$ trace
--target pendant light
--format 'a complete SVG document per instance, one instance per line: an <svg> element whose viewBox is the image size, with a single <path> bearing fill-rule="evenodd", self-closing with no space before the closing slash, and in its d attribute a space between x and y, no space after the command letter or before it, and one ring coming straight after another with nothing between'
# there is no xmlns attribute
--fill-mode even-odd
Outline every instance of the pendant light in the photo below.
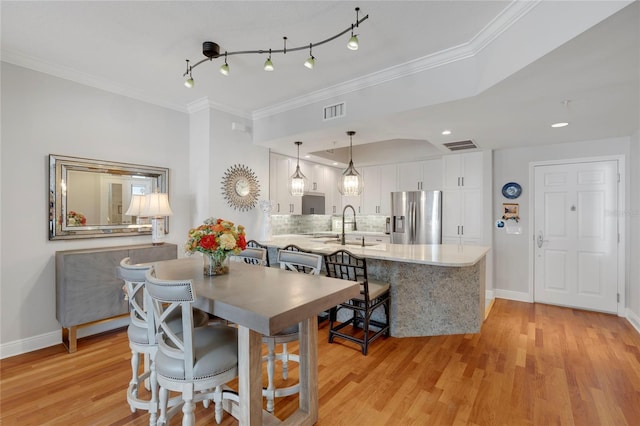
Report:
<svg viewBox="0 0 640 426"><path fill-rule="evenodd" d="M191 88L194 86L194 82L193 78L191 74L191 69L192 69L189 65L189 61L188 59L186 60L187 66L187 70L185 74L185 76L188 72L188 77L185 81L184 83L185 87L190 88Z"/></svg>
<svg viewBox="0 0 640 426"><path fill-rule="evenodd" d="M345 196L356 196L361 195L364 185L362 176L358 173L353 164L352 157L352 136L357 132L353 131L346 131L347 135L349 135L350 139L349 155L350 159L348 167L343 173L340 181L338 187L340 193Z"/></svg>
<svg viewBox="0 0 640 426"><path fill-rule="evenodd" d="M305 175L301 172L299 164L299 149L302 142L298 141L294 142L297 146L298 151L297 158L297 163L295 171L293 175L289 179L289 191L292 196L302 196L308 189L308 180Z"/></svg>

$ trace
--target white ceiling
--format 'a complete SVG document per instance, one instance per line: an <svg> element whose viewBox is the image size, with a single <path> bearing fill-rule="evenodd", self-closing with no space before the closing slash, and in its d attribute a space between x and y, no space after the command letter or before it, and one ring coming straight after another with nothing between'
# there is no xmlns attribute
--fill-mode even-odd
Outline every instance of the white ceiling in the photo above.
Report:
<svg viewBox="0 0 640 426"><path fill-rule="evenodd" d="M508 1L279 1L132 1L110 2L86 1L1 1L2 60L186 112L189 105L203 98L249 117L256 111L378 71L468 43L510 6ZM367 138L367 142L407 140L408 146L419 141L438 143L472 138L481 148L495 149L630 135L639 129L639 10L638 1L477 96L407 112L381 120L359 123L370 134L381 135L377 141ZM192 71L196 84L190 91L183 86L186 58L194 63L202 58L202 41L215 41L227 50L282 49L282 37L287 35L289 48L323 40L344 29L355 20L355 6L371 16L359 27L360 48L356 53L344 48L348 35L313 50L318 65L311 71L301 66L309 52L305 51L272 56L277 71L268 73L261 70L265 55L229 56L230 77L219 74L220 60L204 63ZM561 130L550 129L549 124L565 113L572 125ZM300 136L327 141L321 131ZM439 133L445 126L455 132L446 138ZM293 144L289 144L280 151L295 155ZM567 110L560 101L572 99ZM323 148L332 148L332 142L324 142Z"/></svg>

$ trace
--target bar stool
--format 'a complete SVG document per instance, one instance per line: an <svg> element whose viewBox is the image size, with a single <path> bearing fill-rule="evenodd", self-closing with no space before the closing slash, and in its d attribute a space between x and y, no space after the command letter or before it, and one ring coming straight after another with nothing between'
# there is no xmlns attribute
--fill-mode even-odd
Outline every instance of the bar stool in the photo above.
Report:
<svg viewBox="0 0 640 426"><path fill-rule="evenodd" d="M222 400L227 398L237 402L237 395L222 390L222 385L236 378L238 374L238 346L237 329L223 325L213 325L205 327L194 327L192 303L197 299L191 280L161 280L156 278L152 268L146 271L146 288L151 299L154 317L158 327L157 341L158 349L154 363L159 387L159 402L160 414L158 424L167 424L168 420L182 407L183 416L182 425L195 425L194 410L196 402L213 400L215 404L215 422L220 423L222 419ZM182 404L176 404L169 409L169 391L181 393ZM169 322L174 313L179 313L181 326L177 333Z"/></svg>
<svg viewBox="0 0 640 426"><path fill-rule="evenodd" d="M286 387L276 388L274 384L275 368L276 359L282 361L282 376L285 381L288 377L288 362L293 361L299 363L299 356L296 354L292 354L287 351L287 343L299 340L299 328L297 324L270 336L263 335L262 342L267 344L268 354L262 359L267 361L267 369L268 385L266 389L263 389L263 396L267 399L266 410L273 413L274 407L274 401L276 397L280 397L287 396L299 393L299 383ZM315 275L319 275L322 263L322 256L310 253L284 250L278 250L278 261L281 269L297 272ZM275 348L277 344L282 344L283 348L282 353L276 353Z"/></svg>
<svg viewBox="0 0 640 426"><path fill-rule="evenodd" d="M390 326L390 287L388 283L376 282L368 279L366 263L366 258L356 256L345 250L339 250L324 257L327 276L337 278L360 282L360 296L344 302L330 310L328 342L332 343L336 336L360 344L363 355L367 355L369 344L382 335L389 336ZM339 324L336 323L337 313L343 309L351 311L352 315L350 319ZM361 339L354 334L347 334L343 329L350 324L354 329L361 325L364 334ZM385 310L386 323L371 318L374 311L381 307ZM379 329L371 333L369 328L372 325Z"/></svg>

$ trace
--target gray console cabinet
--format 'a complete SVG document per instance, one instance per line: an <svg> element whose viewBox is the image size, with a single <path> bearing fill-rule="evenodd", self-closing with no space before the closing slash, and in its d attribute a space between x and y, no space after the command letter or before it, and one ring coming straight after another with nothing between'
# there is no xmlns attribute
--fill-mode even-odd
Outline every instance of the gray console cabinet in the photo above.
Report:
<svg viewBox="0 0 640 426"><path fill-rule="evenodd" d="M77 351L77 328L111 319L128 313L128 303L124 298L123 281L116 276L116 268L124 257L131 257L131 263L143 263L177 258L177 246L173 244L165 244L159 245L145 244L104 248L61 251L56 252L56 317L62 327L62 341L70 353Z"/></svg>

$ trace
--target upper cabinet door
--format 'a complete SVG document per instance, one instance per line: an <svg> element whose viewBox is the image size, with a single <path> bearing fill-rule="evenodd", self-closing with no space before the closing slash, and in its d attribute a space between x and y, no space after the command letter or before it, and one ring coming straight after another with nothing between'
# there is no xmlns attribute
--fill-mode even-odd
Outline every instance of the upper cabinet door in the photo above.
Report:
<svg viewBox="0 0 640 426"><path fill-rule="evenodd" d="M397 166L394 164L390 165L384 165L379 167L380 192L378 213L387 216L391 215L391 192L397 191Z"/></svg>
<svg viewBox="0 0 640 426"><path fill-rule="evenodd" d="M398 184L397 186L399 191L414 191L421 190L423 179L423 162L414 162L410 163L402 163L398 165Z"/></svg>
<svg viewBox="0 0 640 426"><path fill-rule="evenodd" d="M444 189L467 188L465 189L480 188L482 185L483 161L483 152L471 152L473 153L456 154L448 155L443 157L443 185Z"/></svg>

